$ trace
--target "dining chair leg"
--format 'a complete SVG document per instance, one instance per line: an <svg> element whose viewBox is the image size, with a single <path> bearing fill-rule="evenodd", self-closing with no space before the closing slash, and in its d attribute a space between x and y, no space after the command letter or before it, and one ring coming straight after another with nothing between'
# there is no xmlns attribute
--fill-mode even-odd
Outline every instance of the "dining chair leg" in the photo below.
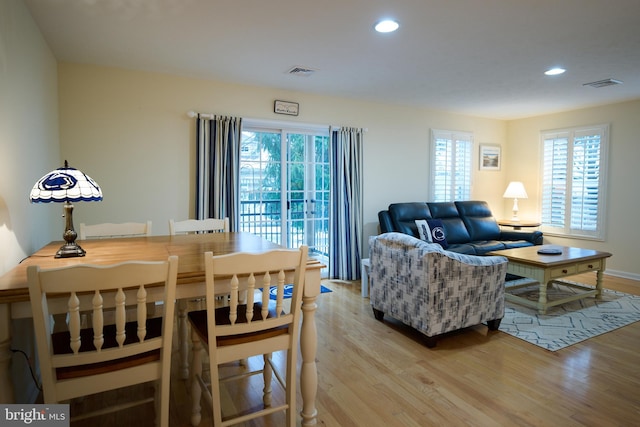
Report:
<svg viewBox="0 0 640 427"><path fill-rule="evenodd" d="M161 383L158 379L154 384L154 389L155 419L155 426L160 426L161 424L161 408L160 404L161 400Z"/></svg>
<svg viewBox="0 0 640 427"><path fill-rule="evenodd" d="M192 351L193 355L192 365L191 386L192 408L191 422L192 426L199 426L201 419L201 397L202 393L200 381L202 373L202 345L198 336L193 332L192 337L193 347Z"/></svg>
<svg viewBox="0 0 640 427"><path fill-rule="evenodd" d="M265 407L270 407L272 402L272 387L271 385L273 373L272 367L270 361L272 353L268 353L263 355L264 366L263 371L264 386L263 393L263 402Z"/></svg>
<svg viewBox="0 0 640 427"><path fill-rule="evenodd" d="M189 352L188 331L189 327L187 317L187 308L188 300L182 299L178 301L178 317L177 321L178 333L178 342L180 357L180 378L184 380L189 378Z"/></svg>

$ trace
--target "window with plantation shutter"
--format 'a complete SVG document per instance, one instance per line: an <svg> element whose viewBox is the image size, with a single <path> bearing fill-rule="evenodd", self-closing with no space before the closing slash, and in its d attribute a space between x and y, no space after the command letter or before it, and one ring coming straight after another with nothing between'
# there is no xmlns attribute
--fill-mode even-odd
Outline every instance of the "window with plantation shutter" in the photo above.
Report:
<svg viewBox="0 0 640 427"><path fill-rule="evenodd" d="M605 200L604 195L608 141L608 125L595 126L554 131L543 131L541 135L542 143L542 224L541 228L545 233L562 235L581 238L604 239L603 217Z"/></svg>
<svg viewBox="0 0 640 427"><path fill-rule="evenodd" d="M466 132L432 130L432 155L431 196L430 201L441 202L459 200L469 200L471 192L472 154L473 134Z"/></svg>

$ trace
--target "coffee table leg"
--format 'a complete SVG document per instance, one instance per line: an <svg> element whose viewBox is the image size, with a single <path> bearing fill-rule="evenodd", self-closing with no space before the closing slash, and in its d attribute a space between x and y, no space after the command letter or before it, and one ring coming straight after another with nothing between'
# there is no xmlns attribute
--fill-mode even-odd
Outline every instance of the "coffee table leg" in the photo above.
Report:
<svg viewBox="0 0 640 427"><path fill-rule="evenodd" d="M546 314L547 302L548 302L547 297L547 291L548 283L544 283L544 281L540 282L539 290L539 294L538 307L539 314Z"/></svg>
<svg viewBox="0 0 640 427"><path fill-rule="evenodd" d="M603 276L603 269L601 269L596 271L596 291L595 298L597 299L601 298L602 294Z"/></svg>

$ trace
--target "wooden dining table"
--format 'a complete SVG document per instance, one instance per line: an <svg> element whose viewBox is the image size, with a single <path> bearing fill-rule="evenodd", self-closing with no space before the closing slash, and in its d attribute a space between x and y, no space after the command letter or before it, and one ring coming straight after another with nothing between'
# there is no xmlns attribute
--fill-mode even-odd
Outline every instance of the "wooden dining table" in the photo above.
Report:
<svg viewBox="0 0 640 427"><path fill-rule="evenodd" d="M216 233L89 240L78 242L86 252L86 256L73 258L54 258L55 253L64 242L51 242L24 260L17 266L0 277L0 403L15 403L10 373L11 359L11 320L31 317L31 313L26 270L29 265L38 265L44 269L80 264L106 265L129 261L156 261L165 260L172 255L179 256L176 296L178 300L205 297L204 253L210 251L217 255L239 252L261 252L282 247L253 234L228 232ZM307 264L303 297L300 342L302 361L300 375L300 383L302 399L302 426L317 425L317 411L315 405L317 386L317 369L316 365L317 333L315 321L316 299L320 292L321 262L310 258Z"/></svg>

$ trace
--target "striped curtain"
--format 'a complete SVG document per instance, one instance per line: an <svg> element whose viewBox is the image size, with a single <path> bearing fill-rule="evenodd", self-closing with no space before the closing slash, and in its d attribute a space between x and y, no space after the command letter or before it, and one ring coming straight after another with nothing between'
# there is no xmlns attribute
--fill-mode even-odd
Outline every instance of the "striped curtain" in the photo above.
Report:
<svg viewBox="0 0 640 427"><path fill-rule="evenodd" d="M331 171L330 220L331 228L330 235L329 278L344 280L356 280L360 278L360 268L363 226L362 203L362 160L363 130L352 128L331 129L331 152L330 167Z"/></svg>
<svg viewBox="0 0 640 427"><path fill-rule="evenodd" d="M197 149L196 154L196 218L199 219L228 217L230 222L230 231L238 231L239 211L239 168L241 133L241 118L221 116L213 116L213 118L205 118L198 115L196 126Z"/></svg>

